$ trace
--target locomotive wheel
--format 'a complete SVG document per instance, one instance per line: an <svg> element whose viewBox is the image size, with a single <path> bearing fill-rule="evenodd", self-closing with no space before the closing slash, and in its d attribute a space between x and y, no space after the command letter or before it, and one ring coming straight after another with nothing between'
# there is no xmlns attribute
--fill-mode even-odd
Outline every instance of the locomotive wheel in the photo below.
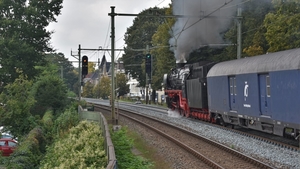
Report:
<svg viewBox="0 0 300 169"><path fill-rule="evenodd" d="M221 117L220 121L220 125L226 127L227 125Z"/></svg>
<svg viewBox="0 0 300 169"><path fill-rule="evenodd" d="M216 120L217 124L221 125L222 126L226 127L227 124L226 124L221 116L220 116L216 119L217 121Z"/></svg>

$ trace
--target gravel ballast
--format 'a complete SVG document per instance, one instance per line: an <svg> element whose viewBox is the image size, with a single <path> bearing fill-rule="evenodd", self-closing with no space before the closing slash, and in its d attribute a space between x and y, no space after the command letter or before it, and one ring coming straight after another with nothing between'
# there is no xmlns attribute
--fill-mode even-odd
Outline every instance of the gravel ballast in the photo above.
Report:
<svg viewBox="0 0 300 169"><path fill-rule="evenodd" d="M130 109L140 113L149 115L170 123L174 125L179 126L200 135L226 145L254 158L256 158L262 161L266 161L266 163L270 163L277 168L300 169L300 152L293 151L283 148L255 139L251 138L235 133L218 128L199 122L194 121L190 119L184 117L180 117L177 113L169 110L165 112L169 114L155 112L150 110L144 109L142 107L126 106L126 109Z"/></svg>

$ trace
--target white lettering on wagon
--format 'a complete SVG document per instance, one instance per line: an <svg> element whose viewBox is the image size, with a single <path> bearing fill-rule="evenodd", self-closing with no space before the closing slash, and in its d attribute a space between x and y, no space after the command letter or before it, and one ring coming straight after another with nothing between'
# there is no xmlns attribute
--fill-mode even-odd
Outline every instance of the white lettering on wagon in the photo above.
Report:
<svg viewBox="0 0 300 169"><path fill-rule="evenodd" d="M247 108L251 108L251 105L247 104L242 105Z"/></svg>
<svg viewBox="0 0 300 169"><path fill-rule="evenodd" d="M244 101L247 101L248 96L249 92L248 93L249 87L248 83L249 82L245 81L244 92ZM244 104L242 105L246 108L251 108L251 105L249 104Z"/></svg>
<svg viewBox="0 0 300 169"><path fill-rule="evenodd" d="M249 86L247 82L248 81L245 81L244 92L244 98L245 102L248 96L248 90Z"/></svg>

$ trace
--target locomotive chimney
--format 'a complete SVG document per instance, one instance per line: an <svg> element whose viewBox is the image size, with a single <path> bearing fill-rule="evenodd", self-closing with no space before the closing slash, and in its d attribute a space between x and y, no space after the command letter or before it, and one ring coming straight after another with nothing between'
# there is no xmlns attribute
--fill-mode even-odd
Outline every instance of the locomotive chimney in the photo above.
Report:
<svg viewBox="0 0 300 169"><path fill-rule="evenodd" d="M176 63L176 68L180 68L185 66L184 65L187 63Z"/></svg>
<svg viewBox="0 0 300 169"><path fill-rule="evenodd" d="M185 63L186 65L186 60L184 59L180 60L177 60L176 63L176 68L179 68L184 67Z"/></svg>

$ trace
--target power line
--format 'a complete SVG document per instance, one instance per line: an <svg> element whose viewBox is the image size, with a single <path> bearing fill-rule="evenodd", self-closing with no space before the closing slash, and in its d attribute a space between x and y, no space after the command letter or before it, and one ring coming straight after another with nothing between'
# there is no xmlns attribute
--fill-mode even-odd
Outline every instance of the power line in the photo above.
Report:
<svg viewBox="0 0 300 169"><path fill-rule="evenodd" d="M207 15L202 18L201 18L192 24L185 28L184 28L186 25L186 23L182 30L178 33L174 36L180 35L183 31L184 31L190 28L195 25L199 22L202 21L202 20L207 18L211 16L209 15L211 15L217 11L224 7L233 1L233 0L228 1L230 2L225 2L223 5L217 8L211 12Z"/></svg>
<svg viewBox="0 0 300 169"><path fill-rule="evenodd" d="M106 38L103 46L105 47L106 45L109 34L109 29L110 31L109 27L110 29L111 20L109 20L109 22L107 32ZM109 46L110 43L108 42L107 46ZM105 52L105 50L103 54L104 56Z"/></svg>

